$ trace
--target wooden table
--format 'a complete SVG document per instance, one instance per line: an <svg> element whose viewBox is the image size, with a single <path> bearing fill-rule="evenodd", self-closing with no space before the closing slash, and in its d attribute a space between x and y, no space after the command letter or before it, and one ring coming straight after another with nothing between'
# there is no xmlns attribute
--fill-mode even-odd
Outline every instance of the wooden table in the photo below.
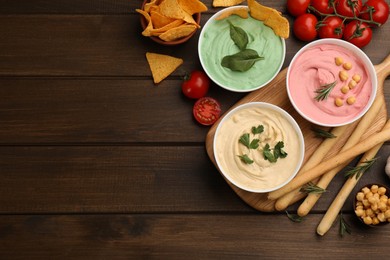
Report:
<svg viewBox="0 0 390 260"><path fill-rule="evenodd" d="M301 224L288 219L285 212L265 213L254 210L240 199L223 179L206 154L204 141L209 128L198 125L192 117L193 101L182 96L180 86L184 72L201 68L197 53L198 32L189 42L175 47L160 46L141 35L139 16L135 11L141 4L142 0L12 0L0 0L0 230L0 259L72 259L157 258L161 259L206 258L237 259L241 257L258 259L263 258L342 258L369 259L385 257L389 253L390 225L382 228L366 228L354 217L350 197L343 210L345 220L350 224L353 234L340 237L337 224L322 238L315 233L317 225L344 181L342 173L333 181L328 191ZM147 50L183 58L185 62L176 72L157 86L153 84L145 56ZM390 23L374 31L372 44L363 49L375 64L380 63L390 52ZM385 162L390 152L390 146L387 142L379 152L377 163L364 176L360 184L375 182L390 184L384 173ZM219 100L224 112L245 95L229 92L213 85L209 95ZM287 54L284 67L288 66L294 54L305 44L291 36L287 41ZM211 0L204 0L210 11L202 15L202 25L218 10L211 7ZM268 1L262 3L286 12L285 1ZM390 78L385 81L386 106L390 107ZM287 208L290 213L296 212L297 204Z"/></svg>

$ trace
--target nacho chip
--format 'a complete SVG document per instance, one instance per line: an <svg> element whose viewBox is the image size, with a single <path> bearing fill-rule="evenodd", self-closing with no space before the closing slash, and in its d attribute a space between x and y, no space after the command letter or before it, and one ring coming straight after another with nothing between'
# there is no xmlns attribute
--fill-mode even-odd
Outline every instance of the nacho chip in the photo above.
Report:
<svg viewBox="0 0 390 260"><path fill-rule="evenodd" d="M178 2L181 8L186 12L192 16L193 14L207 11L207 7L201 1L197 0L178 0Z"/></svg>
<svg viewBox="0 0 390 260"><path fill-rule="evenodd" d="M153 29L153 26L150 15L145 11L140 9L136 9L136 11L142 15L143 15L146 20L148 24L147 26L142 33L142 35L147 36L151 36L149 32L149 31Z"/></svg>
<svg viewBox="0 0 390 260"><path fill-rule="evenodd" d="M215 20L222 20L232 15L237 15L244 19L247 19L249 15L248 14L248 8L246 7L242 7L240 8L234 8L236 9L226 11L221 14L217 17L216 16Z"/></svg>
<svg viewBox="0 0 390 260"><path fill-rule="evenodd" d="M154 29L158 29L163 27L171 23L176 20L174 18L170 18L163 15L158 11L152 11L151 10L150 15L152 21L153 27Z"/></svg>
<svg viewBox="0 0 390 260"><path fill-rule="evenodd" d="M167 32L167 31L177 27L184 24L184 21L182 20L174 20L174 21L160 28L154 29L149 30L150 35L153 36L158 36L162 34L163 33Z"/></svg>
<svg viewBox="0 0 390 260"><path fill-rule="evenodd" d="M174 57L167 55L160 54L147 52L146 56L152 75L155 84L157 84L167 77L179 67L183 62L183 60L179 58Z"/></svg>
<svg viewBox="0 0 390 260"><path fill-rule="evenodd" d="M213 0L213 7L228 7L240 4L244 2L246 0Z"/></svg>
<svg viewBox="0 0 390 260"><path fill-rule="evenodd" d="M187 36L193 32L197 29L197 26L192 24L184 24L177 27L171 29L159 35L159 38L165 41L171 41Z"/></svg>
<svg viewBox="0 0 390 260"><path fill-rule="evenodd" d="M248 0L248 6L250 11L250 15L254 18L261 21L264 21L264 24L270 27L274 30L275 34L285 39L289 37L289 23L287 19L281 15L282 14L275 9L268 7L262 5L254 0Z"/></svg>
<svg viewBox="0 0 390 260"><path fill-rule="evenodd" d="M199 27L193 17L182 9L178 2L178 0L163 0L159 6L160 10L160 13L167 17L184 20L184 21L188 23L197 25Z"/></svg>
<svg viewBox="0 0 390 260"><path fill-rule="evenodd" d="M150 2L145 4L143 10L146 12L150 13L151 10L149 10L155 6L157 6L157 0L153 0L151 1Z"/></svg>

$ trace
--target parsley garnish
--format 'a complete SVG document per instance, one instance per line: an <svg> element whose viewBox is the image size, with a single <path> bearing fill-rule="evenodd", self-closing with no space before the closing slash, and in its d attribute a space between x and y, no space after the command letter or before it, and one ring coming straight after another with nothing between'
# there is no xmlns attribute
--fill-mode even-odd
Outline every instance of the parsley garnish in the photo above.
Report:
<svg viewBox="0 0 390 260"><path fill-rule="evenodd" d="M247 132L240 137L239 142L246 146L249 149L257 149L259 145L259 139L252 139L254 140L250 141L250 136Z"/></svg>
<svg viewBox="0 0 390 260"><path fill-rule="evenodd" d="M241 155L237 156L245 163L248 164L252 164L254 161L249 158L247 154L243 154L245 155Z"/></svg>
<svg viewBox="0 0 390 260"><path fill-rule="evenodd" d="M256 127L254 125L252 128L252 132L255 136L255 134L259 134L263 132L264 130L264 126L262 125L260 125Z"/></svg>
<svg viewBox="0 0 390 260"><path fill-rule="evenodd" d="M283 150L284 146L284 142L280 141L279 141L275 146L273 149L273 153L271 149L270 150L270 146L268 143L265 145L263 149L263 153L264 159L270 161L271 163L275 163L279 158L285 158L288 154Z"/></svg>

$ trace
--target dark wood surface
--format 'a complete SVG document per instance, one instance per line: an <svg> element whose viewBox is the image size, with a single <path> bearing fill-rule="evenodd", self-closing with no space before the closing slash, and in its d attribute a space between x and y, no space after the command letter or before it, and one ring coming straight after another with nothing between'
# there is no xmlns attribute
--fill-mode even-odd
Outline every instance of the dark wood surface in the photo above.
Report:
<svg viewBox="0 0 390 260"><path fill-rule="evenodd" d="M0 259L78 259L156 258L160 259L207 258L235 259L239 257L252 258L285 259L304 258L365 259L382 258L389 254L390 225L380 228L366 228L354 217L350 197L344 207L343 213L352 230L352 235L339 236L337 223L324 237L316 236L315 229L344 180L342 173L333 181L328 191L301 224L288 220L285 212L267 213L255 211L241 200L223 179L207 156L204 145L205 138L209 128L201 126L194 121L191 114L193 101L182 96L180 86L182 77L186 71L201 69L197 54L197 42L199 32L187 43L174 47L161 46L142 36L138 15L135 11L141 4L142 0L0 0ZM157 86L153 84L145 56L146 50L184 58L184 64L172 75ZM390 53L390 23L374 31L373 40L364 50L375 65L379 63ZM360 184L378 182L390 185L384 171L386 160L390 153L390 143L385 143L378 155L378 162L363 177ZM209 95L218 99L225 111L246 95L226 91L213 85ZM288 66L294 54L305 44L292 36L286 41L287 53L284 67ZM207 0L208 12L202 15L202 25L219 9L211 7L211 0ZM261 1L286 13L285 1L268 1ZM386 79L385 87L386 107L390 107L390 79ZM299 204L289 206L288 211L294 214Z"/></svg>

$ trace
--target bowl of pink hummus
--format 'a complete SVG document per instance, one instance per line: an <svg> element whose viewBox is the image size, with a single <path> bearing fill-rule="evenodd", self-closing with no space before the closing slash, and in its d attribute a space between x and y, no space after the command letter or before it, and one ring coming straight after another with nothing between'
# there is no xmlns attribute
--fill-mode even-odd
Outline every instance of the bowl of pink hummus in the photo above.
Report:
<svg viewBox="0 0 390 260"><path fill-rule="evenodd" d="M312 42L304 47L294 56L288 69L286 81L288 95L291 102L294 107L300 115L312 123L323 126L334 127L350 124L363 116L368 110L372 104L375 98L377 90L377 79L375 69L369 58L362 50L351 44L345 41L336 39L322 39Z"/></svg>

